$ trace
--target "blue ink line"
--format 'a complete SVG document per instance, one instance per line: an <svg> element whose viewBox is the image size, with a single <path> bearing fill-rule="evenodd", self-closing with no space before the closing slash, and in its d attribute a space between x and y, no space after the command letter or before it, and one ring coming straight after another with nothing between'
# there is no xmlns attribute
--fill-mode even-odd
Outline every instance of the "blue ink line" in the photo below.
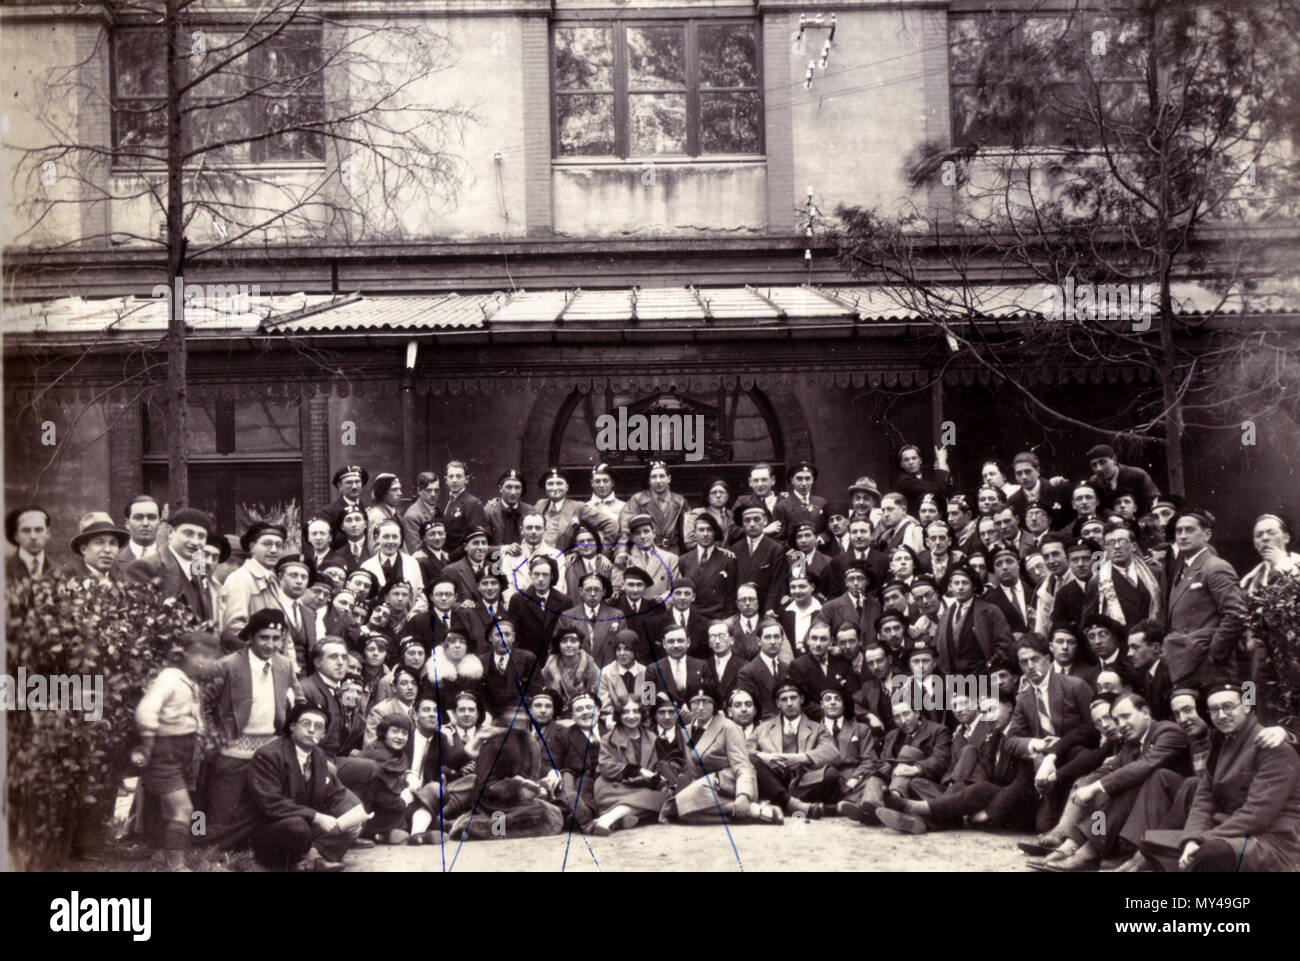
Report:
<svg viewBox="0 0 1300 961"><path fill-rule="evenodd" d="M680 707L675 700L656 659L653 664L659 676L664 691L677 712L677 723L684 739L684 743L689 747L698 762L712 793L721 821L741 872L744 872L743 864L716 790L696 746L691 742L689 734L681 720ZM648 632L643 621L642 628L648 643L652 644Z"/></svg>
<svg viewBox="0 0 1300 961"><path fill-rule="evenodd" d="M1242 849L1237 863L1236 870L1239 874L1241 870L1241 866L1244 860L1245 851L1249 841L1249 835L1247 835L1244 840Z"/></svg>

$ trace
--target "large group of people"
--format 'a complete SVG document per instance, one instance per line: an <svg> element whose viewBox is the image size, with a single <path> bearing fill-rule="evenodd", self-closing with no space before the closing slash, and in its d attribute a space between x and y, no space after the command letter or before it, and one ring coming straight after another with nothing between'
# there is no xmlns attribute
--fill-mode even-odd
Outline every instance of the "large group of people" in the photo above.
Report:
<svg viewBox="0 0 1300 961"><path fill-rule="evenodd" d="M914 833L958 827L1024 827L1037 835L1021 846L1040 871L1092 870L1111 858L1124 870L1294 870L1300 867L1300 765L1292 693L1300 687L1293 638L1270 644L1250 629L1250 610L1277 582L1300 577L1287 519L1263 513L1252 530L1261 563L1242 578L1215 550L1213 514L1161 492L1144 470L1122 464L1106 444L1088 450L1083 480L1047 475L1033 452L982 465L978 490L958 491L941 448L927 470L919 447L906 446L892 489L861 476L835 501L814 493L818 471L808 462L789 465L783 492L770 465L754 465L743 493L716 479L694 505L673 488L670 465L650 462L647 488L621 500L605 464L590 470L590 495L573 498L564 472L548 470L533 504L519 470L506 471L486 504L471 492L464 462L415 477L415 499L405 506L399 477L347 464L332 476L339 496L293 534L275 521L255 521L236 538L222 536L206 513L137 496L120 525L107 513L87 513L71 543L75 578L150 584L194 615L182 655L153 679L136 710L140 822L152 821L171 868L184 870L194 809L207 812L206 843L250 847L264 869L338 870L349 846L582 832L600 835L645 824L844 817L864 826ZM9 581L59 572L47 555L49 514L33 505L7 515Z"/></svg>

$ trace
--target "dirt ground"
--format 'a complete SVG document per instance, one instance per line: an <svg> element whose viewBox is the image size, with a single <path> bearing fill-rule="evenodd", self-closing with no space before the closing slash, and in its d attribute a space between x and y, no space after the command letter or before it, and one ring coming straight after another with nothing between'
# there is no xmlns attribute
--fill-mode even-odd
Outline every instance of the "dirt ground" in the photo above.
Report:
<svg viewBox="0 0 1300 961"><path fill-rule="evenodd" d="M1026 871L1025 857L1015 845L1030 835L965 830L936 832L915 836L903 835L882 827L867 827L843 818L830 818L801 825L731 825L730 838L722 826L646 825L603 838L578 834L553 837L447 843L445 847L382 846L348 853L347 871L631 871L752 871Z"/></svg>

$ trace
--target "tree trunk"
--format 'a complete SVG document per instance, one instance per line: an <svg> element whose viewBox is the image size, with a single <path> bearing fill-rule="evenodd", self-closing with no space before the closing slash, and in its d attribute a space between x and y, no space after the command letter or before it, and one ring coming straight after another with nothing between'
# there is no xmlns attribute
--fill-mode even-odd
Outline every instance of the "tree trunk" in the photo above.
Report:
<svg viewBox="0 0 1300 961"><path fill-rule="evenodd" d="M184 290L185 248L182 193L183 183L183 143L180 112L181 48L180 0L167 0L164 20L167 39L167 195L166 226L168 300L171 307L166 338L168 363L165 420L168 449L168 498L170 512L188 504L188 438L187 363Z"/></svg>
<svg viewBox="0 0 1300 961"><path fill-rule="evenodd" d="M1182 497L1185 493L1185 480L1182 441L1184 426L1182 406L1178 398L1180 385L1177 381L1173 336L1174 319L1168 278L1166 270L1162 275L1160 299L1160 326L1162 405L1167 412L1165 420L1166 455L1168 482L1164 492Z"/></svg>

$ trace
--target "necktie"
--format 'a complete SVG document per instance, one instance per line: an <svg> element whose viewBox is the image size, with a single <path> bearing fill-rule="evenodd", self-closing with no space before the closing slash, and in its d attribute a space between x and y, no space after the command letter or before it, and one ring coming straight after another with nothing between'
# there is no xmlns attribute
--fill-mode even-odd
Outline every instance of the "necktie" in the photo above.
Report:
<svg viewBox="0 0 1300 961"><path fill-rule="evenodd" d="M496 662L498 670L503 673L506 671L508 661L508 657L505 655L497 655Z"/></svg>
<svg viewBox="0 0 1300 961"><path fill-rule="evenodd" d="M778 660L770 657L766 659L769 667L769 669L774 678L778 677L779 669Z"/></svg>
<svg viewBox="0 0 1300 961"><path fill-rule="evenodd" d="M263 675L265 676L270 674L271 666L270 662L268 659L264 664L262 671Z"/></svg>
<svg viewBox="0 0 1300 961"><path fill-rule="evenodd" d="M312 774L312 766L310 753L304 760L302 767L303 776L304 780L310 783Z"/></svg>
<svg viewBox="0 0 1300 961"><path fill-rule="evenodd" d="M1049 707L1045 696L1041 688L1036 686L1035 691L1038 708L1041 729L1048 734L1054 734L1054 728L1051 721Z"/></svg>
<svg viewBox="0 0 1300 961"><path fill-rule="evenodd" d="M490 619L495 619L495 606L490 604L486 608Z"/></svg>
<svg viewBox="0 0 1300 961"><path fill-rule="evenodd" d="M744 634L750 634L754 633L754 622L752 618L749 618L744 621Z"/></svg>
<svg viewBox="0 0 1300 961"><path fill-rule="evenodd" d="M860 619L863 611L861 598L855 597L854 600L854 604L858 618Z"/></svg>
<svg viewBox="0 0 1300 961"><path fill-rule="evenodd" d="M39 576L39 562L37 559L33 559L27 563L28 570L31 577L35 577Z"/></svg>
<svg viewBox="0 0 1300 961"><path fill-rule="evenodd" d="M210 617L209 603L206 590L202 582L199 577L192 575L191 580L197 594L199 605L199 619L207 621Z"/></svg>
<svg viewBox="0 0 1300 961"><path fill-rule="evenodd" d="M953 638L957 637L963 626L965 617L965 604L958 604L954 611Z"/></svg>
<svg viewBox="0 0 1300 961"><path fill-rule="evenodd" d="M352 551L356 560L360 562L361 556L361 542L352 542Z"/></svg>

